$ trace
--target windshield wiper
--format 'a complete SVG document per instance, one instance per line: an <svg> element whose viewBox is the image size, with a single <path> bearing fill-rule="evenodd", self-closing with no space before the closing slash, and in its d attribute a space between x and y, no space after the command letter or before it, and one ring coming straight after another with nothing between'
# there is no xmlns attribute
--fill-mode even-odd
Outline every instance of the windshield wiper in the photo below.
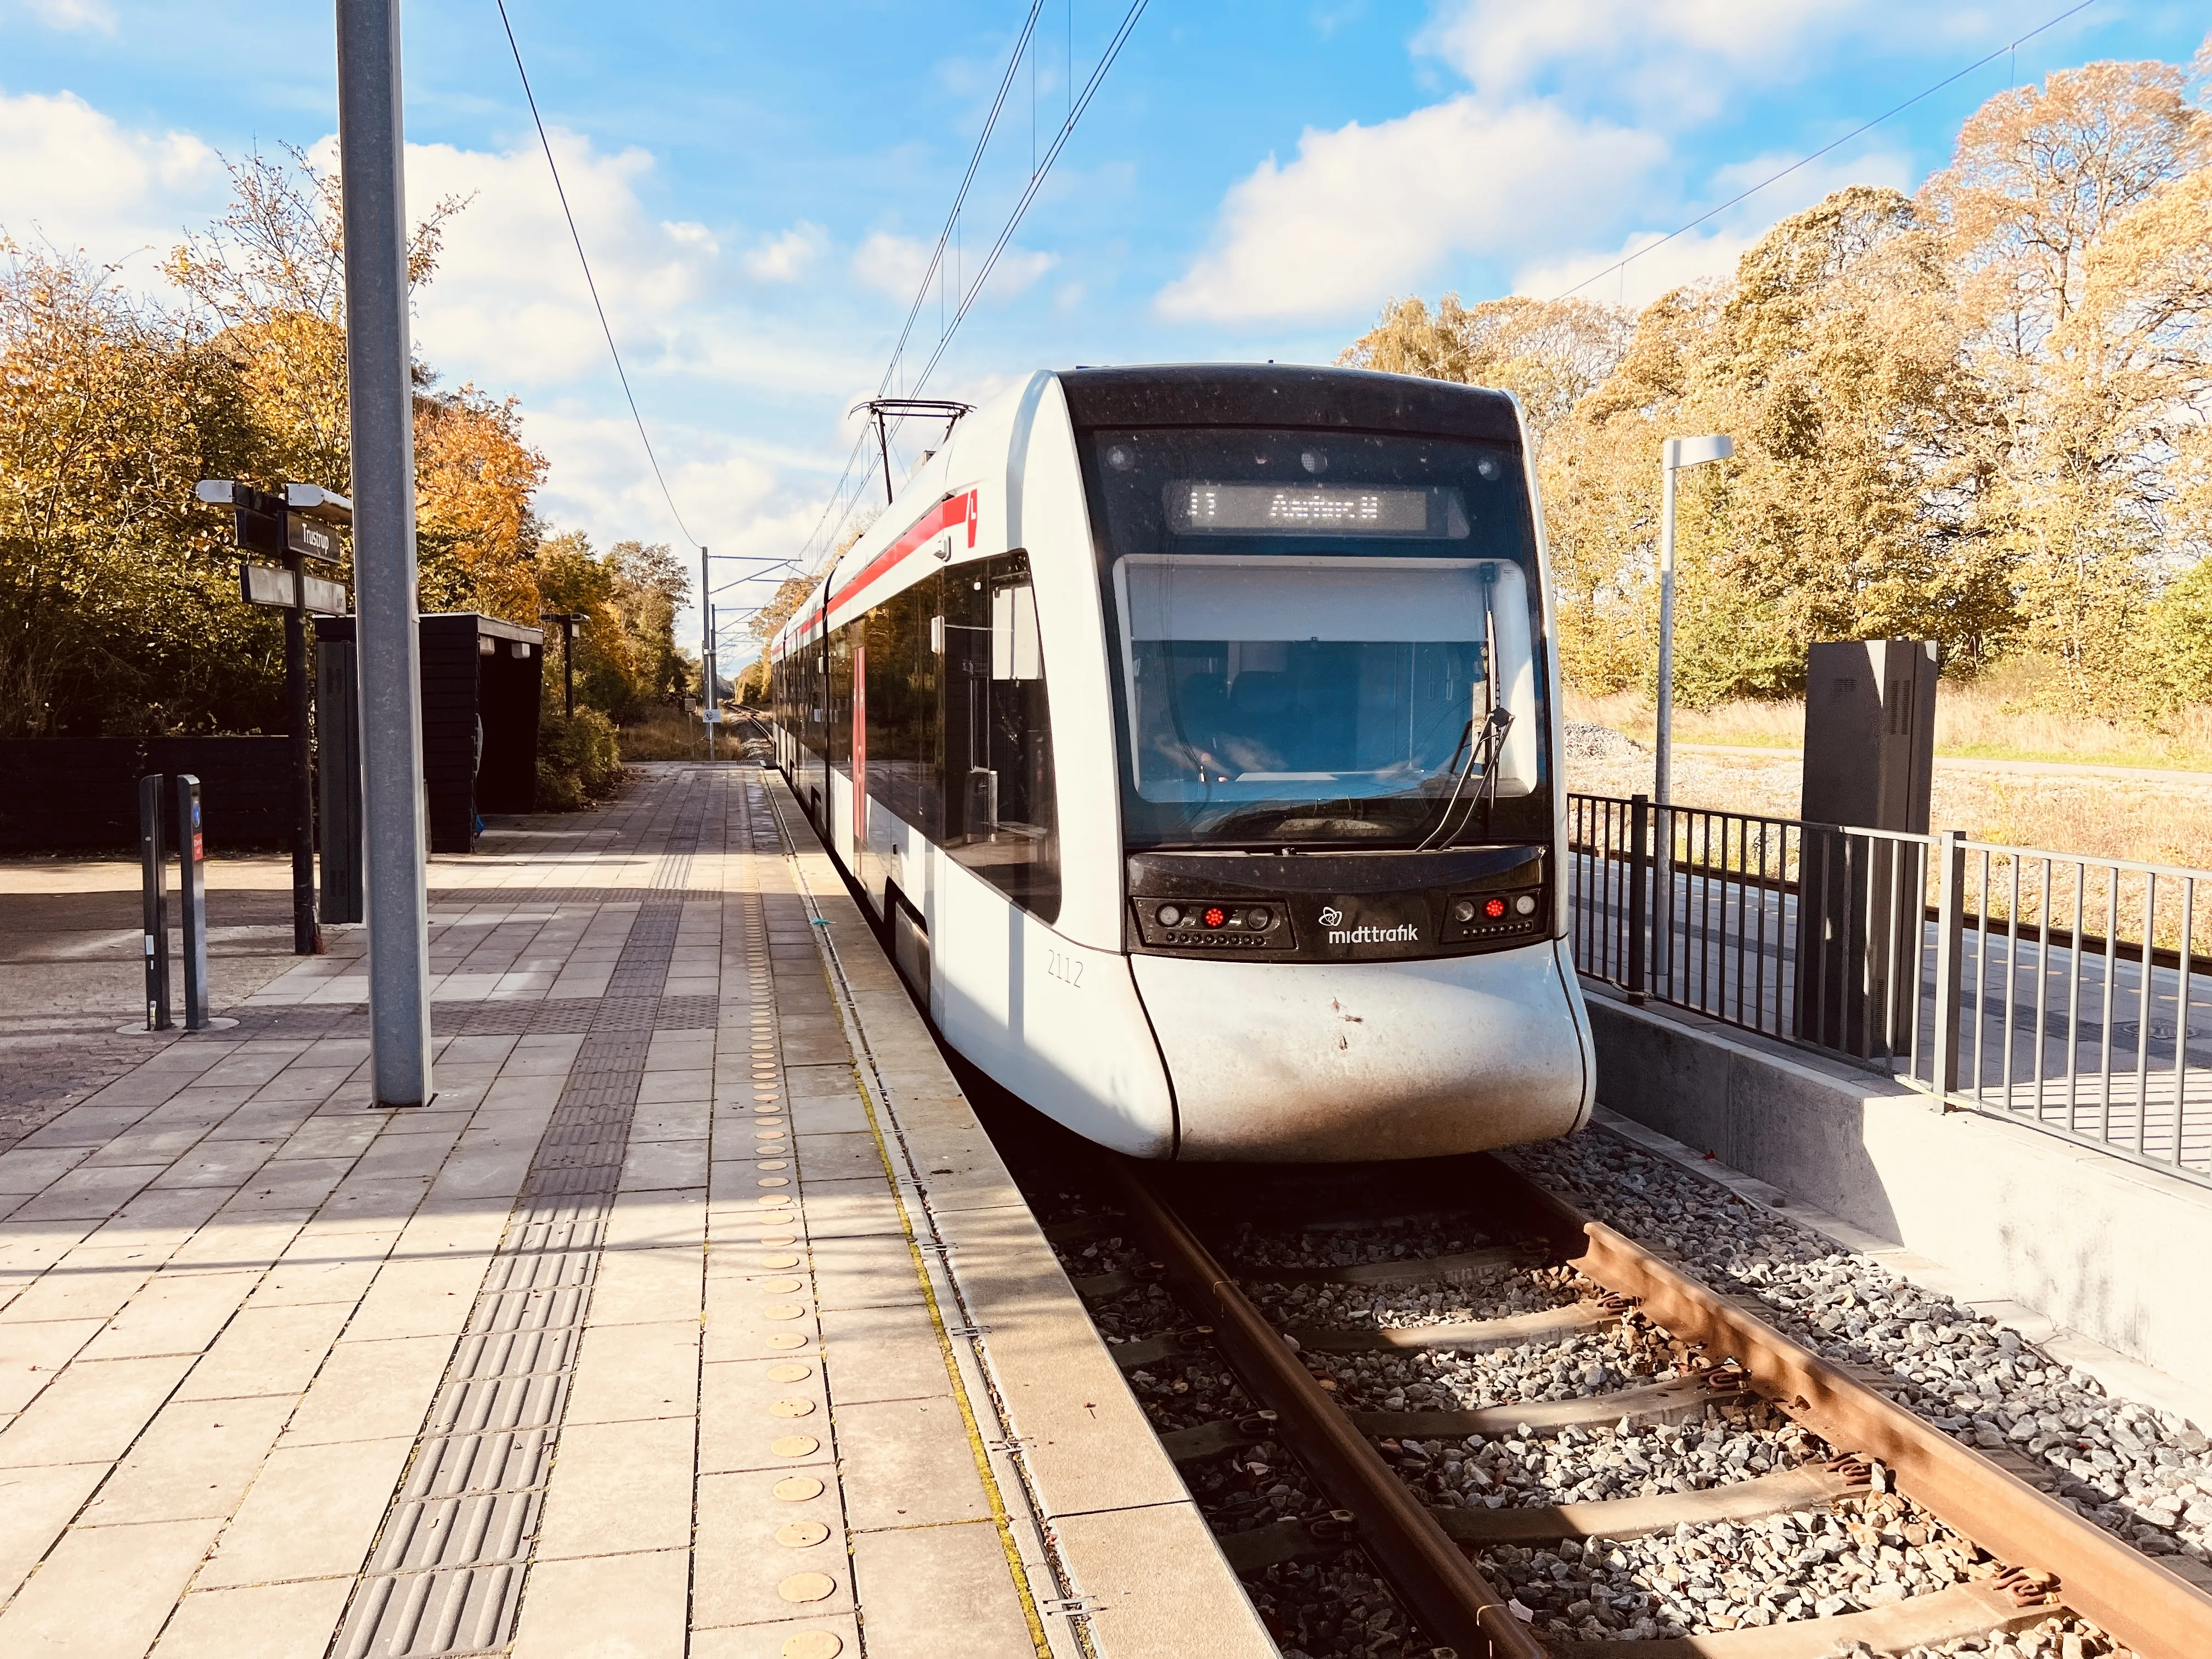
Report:
<svg viewBox="0 0 2212 1659"><path fill-rule="evenodd" d="M1486 809L1486 826L1488 821L1487 807L1494 801L1499 755L1505 737L1514 721L1514 715L1502 703L1491 708L1474 742L1468 746L1468 760L1458 770L1437 829L1413 849L1423 852L1451 843L1463 830L1479 805ZM1468 775L1479 763L1481 780L1459 821L1454 824L1451 817L1462 797Z"/></svg>

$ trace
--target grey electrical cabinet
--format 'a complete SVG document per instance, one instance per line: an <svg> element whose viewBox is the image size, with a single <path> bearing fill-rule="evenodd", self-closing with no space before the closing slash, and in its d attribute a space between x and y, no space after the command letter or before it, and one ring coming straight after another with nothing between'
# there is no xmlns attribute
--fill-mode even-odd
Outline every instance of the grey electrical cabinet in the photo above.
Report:
<svg viewBox="0 0 2212 1659"><path fill-rule="evenodd" d="M1933 641L1889 639L1812 644L1807 683L1801 817L1814 823L1919 833L1929 830L1939 646Z"/></svg>
<svg viewBox="0 0 2212 1659"><path fill-rule="evenodd" d="M1925 835L1929 828L1939 649L1936 642L1893 639L1814 644L1810 648L1807 685L1796 922L1796 1034L1802 1040L1869 1059L1908 1047L1917 1011L1928 866L1923 845L1849 831L1880 830Z"/></svg>

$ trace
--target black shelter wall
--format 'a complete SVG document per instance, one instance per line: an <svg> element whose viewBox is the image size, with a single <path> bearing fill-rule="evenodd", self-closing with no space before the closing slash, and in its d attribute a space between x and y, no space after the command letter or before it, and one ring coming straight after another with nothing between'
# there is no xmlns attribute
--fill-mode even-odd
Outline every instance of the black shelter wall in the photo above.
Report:
<svg viewBox="0 0 2212 1659"><path fill-rule="evenodd" d="M478 673L477 617L471 614L424 616L421 622L421 680L425 777L430 853L464 854L472 850L476 811L475 789L477 755Z"/></svg>
<svg viewBox="0 0 2212 1659"><path fill-rule="evenodd" d="M478 812L529 812L535 807L537 744L545 658L542 642L486 635L494 650L485 656L479 644L477 690L478 710L484 729L483 756L476 780L475 799Z"/></svg>
<svg viewBox="0 0 2212 1659"><path fill-rule="evenodd" d="M291 757L288 736L11 739L0 742L0 852L85 852L134 849L137 836L137 779L148 774L191 774L202 782L203 834L210 854L284 846L291 834Z"/></svg>
<svg viewBox="0 0 2212 1659"><path fill-rule="evenodd" d="M433 613L419 618L422 743L429 852L460 854L472 850L475 818L479 811L528 811L534 807L537 736L544 658L540 631L472 613ZM326 641L353 641L353 617L320 619L318 637Z"/></svg>

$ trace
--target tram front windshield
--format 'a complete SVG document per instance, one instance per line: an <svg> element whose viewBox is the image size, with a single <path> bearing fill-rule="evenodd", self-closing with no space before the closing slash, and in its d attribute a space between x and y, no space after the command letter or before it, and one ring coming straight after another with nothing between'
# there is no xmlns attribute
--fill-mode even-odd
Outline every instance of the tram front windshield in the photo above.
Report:
<svg viewBox="0 0 2212 1659"><path fill-rule="evenodd" d="M1542 624L1527 502L1518 459L1503 448L1458 441L1213 429L1094 434L1090 472L1102 503L1118 650L1125 826L1132 846L1331 844L1380 848L1475 840L1496 803L1536 789L1547 719L1533 644Z"/></svg>

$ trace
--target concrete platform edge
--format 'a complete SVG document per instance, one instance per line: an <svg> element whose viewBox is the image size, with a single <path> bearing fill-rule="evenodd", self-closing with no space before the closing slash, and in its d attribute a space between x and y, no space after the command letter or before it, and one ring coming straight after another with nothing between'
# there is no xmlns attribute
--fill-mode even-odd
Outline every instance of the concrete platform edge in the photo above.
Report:
<svg viewBox="0 0 2212 1659"><path fill-rule="evenodd" d="M2047 1322L2050 1331L2022 1330L2127 1395L2206 1423L2212 1408L2212 1294L2192 1264L2212 1259L2212 1190L2027 1127L1971 1112L1947 1112L1918 1091L1776 1051L1696 1017L1636 1006L1585 980L1603 1109L1686 1146L1689 1166L1734 1187L1715 1163L1770 1189L1753 1196L1866 1254L1899 1247L1913 1259L1891 1265L1926 1283L1953 1274L1941 1287L2011 1323ZM2016 1307L2026 1320L2010 1319L1996 1304ZM2068 1333L2087 1340L2068 1354Z"/></svg>
<svg viewBox="0 0 2212 1659"><path fill-rule="evenodd" d="M886 1115L891 1180L905 1208L989 1462L1052 1652L1137 1659L1181 1652L1231 1659L1273 1659L1278 1650L1111 1358L934 1046L934 1040L781 778L763 769L809 902L823 925L816 930L834 999L853 1024L854 1062L872 1103ZM1054 1400L1079 1381L1067 1376L1066 1355L1048 1369L1024 1364L1036 1351L998 1352L991 1334L1018 1319L1027 1327L1048 1320L1097 1352L1075 1355L1086 1406L1151 1496L1139 1501L1055 1504L1039 1474L1025 1401ZM1004 1192L978 1191L973 1176L941 1198L925 1188L911 1158L915 1139L934 1144L968 1141L996 1171ZM1042 1258L1050 1272L1011 1283L991 1273L968 1271L969 1260L1003 1259L1011 1238L1024 1255Z"/></svg>

